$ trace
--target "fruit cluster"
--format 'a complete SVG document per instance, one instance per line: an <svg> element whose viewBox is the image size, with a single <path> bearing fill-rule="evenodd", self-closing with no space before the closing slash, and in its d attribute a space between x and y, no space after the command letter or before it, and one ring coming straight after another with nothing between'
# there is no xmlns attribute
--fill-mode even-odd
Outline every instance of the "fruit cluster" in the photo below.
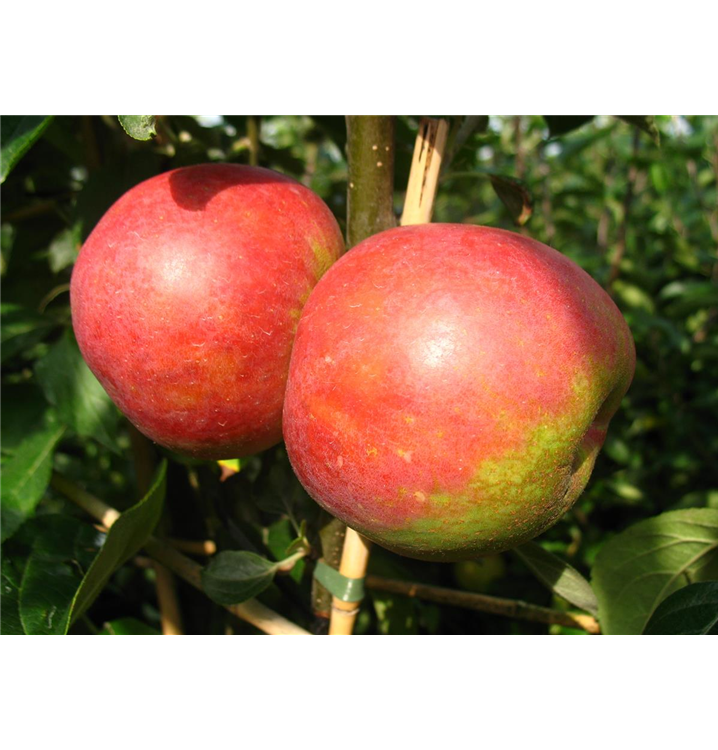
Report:
<svg viewBox="0 0 718 750"><path fill-rule="evenodd" d="M73 273L71 291L73 324L83 357L120 409L144 434L163 446L199 458L228 458L262 451L284 438L293 468L310 495L324 508L373 541L402 554L422 559L458 560L506 550L537 535L557 521L584 489L609 423L631 381L636 358L629 328L609 296L583 270L553 249L518 234L478 226L438 224L394 229L371 237L345 255L341 231L327 206L305 186L269 170L231 165L202 165L164 173L129 190L103 217L83 247Z"/></svg>

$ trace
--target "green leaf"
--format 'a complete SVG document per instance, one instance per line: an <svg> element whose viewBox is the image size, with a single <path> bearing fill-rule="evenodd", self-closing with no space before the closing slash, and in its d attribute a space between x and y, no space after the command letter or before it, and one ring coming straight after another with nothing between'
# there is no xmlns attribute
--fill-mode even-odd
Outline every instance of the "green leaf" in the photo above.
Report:
<svg viewBox="0 0 718 750"><path fill-rule="evenodd" d="M112 574L123 564L144 546L160 519L165 498L167 461L162 461L156 473L152 486L144 497L136 504L122 513L109 529L105 543L84 577L72 601L67 627L86 611L104 587Z"/></svg>
<svg viewBox="0 0 718 750"><path fill-rule="evenodd" d="M555 115L551 116L543 115L543 118L549 130L549 138L554 138L579 128L594 119L594 115L558 116Z"/></svg>
<svg viewBox="0 0 718 750"><path fill-rule="evenodd" d="M523 226L531 217L533 210L533 201L530 193L524 184L520 181L510 177L490 173L489 177L495 192L500 199L509 210L514 220L518 225Z"/></svg>
<svg viewBox="0 0 718 750"><path fill-rule="evenodd" d="M14 244L17 231L14 225L8 224L2 224L0 227L0 276L4 277L7 271Z"/></svg>
<svg viewBox="0 0 718 750"><path fill-rule="evenodd" d="M638 523L616 536L603 546L598 555L592 571L592 583L599 602L599 618L603 632L609 634L638 634L642 632L657 607L667 596L691 582L701 569L715 560L718 548L718 510L703 508L692 508L668 512Z"/></svg>
<svg viewBox="0 0 718 750"><path fill-rule="evenodd" d="M299 536L295 535L292 525L288 518L282 518L270 525L267 530L267 546L273 557L280 561L300 550L308 549L308 543L305 537L306 525L303 520ZM305 565L303 560L298 560L293 567L290 576L297 582L301 581Z"/></svg>
<svg viewBox="0 0 718 750"><path fill-rule="evenodd" d="M1 318L0 325L0 342L1 352L0 359L3 363L42 340L46 337L52 328L56 325L56 321L48 316L40 314L20 305L12 303L3 303L0 307Z"/></svg>
<svg viewBox="0 0 718 750"><path fill-rule="evenodd" d="M7 115L2 117L1 126L0 173L0 184L3 183L12 170L29 149L41 136L52 120L52 116L11 116Z"/></svg>
<svg viewBox="0 0 718 750"><path fill-rule="evenodd" d="M644 634L649 635L718 635L718 581L691 584L676 592L667 598L659 605L647 625Z"/></svg>
<svg viewBox="0 0 718 750"><path fill-rule="evenodd" d="M47 408L44 415L17 446L13 456L4 462L2 468L2 486L0 492L2 519L1 537L3 541L12 536L27 518L31 516L48 486L52 469L54 448L62 436L66 428L58 419L54 410Z"/></svg>
<svg viewBox="0 0 718 750"><path fill-rule="evenodd" d="M161 633L151 627L138 619L130 617L126 617L113 620L104 624L104 628L99 635L161 635Z"/></svg>
<svg viewBox="0 0 718 750"><path fill-rule="evenodd" d="M231 550L222 552L214 556L209 564L202 572L202 583L205 593L215 602L222 605L230 605L240 603L256 596L270 586L281 563L274 563L252 552Z"/></svg>
<svg viewBox="0 0 718 750"><path fill-rule="evenodd" d="M115 435L120 415L110 398L85 363L80 352L71 330L69 328L63 336L35 366L35 372L39 383L48 401L56 407L60 418L79 435L94 438L112 450L117 451Z"/></svg>
<svg viewBox="0 0 718 750"><path fill-rule="evenodd" d="M54 514L37 517L21 530L31 547L23 575L19 595L19 612L24 632L28 634L50 634L61 635L66 633L73 599L85 573L105 536L89 525L71 516Z"/></svg>
<svg viewBox="0 0 718 750"><path fill-rule="evenodd" d="M143 141L147 141L156 135L156 116L124 116L118 115L118 119L122 127L128 135L137 140Z"/></svg>
<svg viewBox="0 0 718 750"><path fill-rule="evenodd" d="M8 554L7 545L2 548L2 559L1 580L0 635L20 635L24 634L19 612L19 592L26 561L25 556Z"/></svg>
<svg viewBox="0 0 718 750"><path fill-rule="evenodd" d="M635 126L648 134L656 145L660 145L660 133L656 125L655 116L641 116L617 115L618 118L627 123Z"/></svg>
<svg viewBox="0 0 718 750"><path fill-rule="evenodd" d="M518 547L513 550L531 570L541 582L556 594L560 596L570 603L594 615L598 615L598 602L589 582L576 570L570 565L553 554L545 550L538 544L533 541Z"/></svg>
<svg viewBox="0 0 718 750"><path fill-rule="evenodd" d="M48 252L49 265L53 273L58 273L62 270L74 264L80 248L81 242L81 234L82 226L78 221L71 227L62 231L54 238L49 247Z"/></svg>

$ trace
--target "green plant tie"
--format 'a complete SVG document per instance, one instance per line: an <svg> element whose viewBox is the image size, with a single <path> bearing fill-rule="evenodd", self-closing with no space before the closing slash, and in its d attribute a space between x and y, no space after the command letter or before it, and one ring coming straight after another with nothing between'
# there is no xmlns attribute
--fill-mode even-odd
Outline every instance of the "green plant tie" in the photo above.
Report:
<svg viewBox="0 0 718 750"><path fill-rule="evenodd" d="M350 578L341 574L335 569L320 559L315 566L314 577L334 596L344 602L360 602L364 597L364 578Z"/></svg>

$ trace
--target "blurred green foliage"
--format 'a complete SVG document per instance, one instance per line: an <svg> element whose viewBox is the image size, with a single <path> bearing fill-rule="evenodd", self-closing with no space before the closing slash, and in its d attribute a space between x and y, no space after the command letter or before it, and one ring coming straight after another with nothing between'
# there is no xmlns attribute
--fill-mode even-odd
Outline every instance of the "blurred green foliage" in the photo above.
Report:
<svg viewBox="0 0 718 750"><path fill-rule="evenodd" d="M147 488L147 475L163 453L169 458L164 533L186 539L215 539L219 550L245 550L279 562L295 539L306 536L314 551L288 574L275 575L258 599L310 630L322 628L312 613L311 560L320 554L319 530L327 519L295 480L282 446L242 460L240 471L222 481L217 464L185 460L149 445L129 427L79 357L70 326L69 280L80 245L109 206L130 187L163 170L209 161L255 163L292 175L319 194L346 228L346 131L343 117L158 116L151 125L158 133L151 141L132 140L115 117L3 118L2 257L2 421L3 539L3 632L21 632L22 606L42 624L42 603L20 595L24 575L43 584L44 543L51 554L55 524L73 528L65 547L89 532L83 514L48 484L53 470L121 510L131 507ZM587 577L601 547L631 524L669 510L718 507L718 117L662 116L637 123L610 117L491 117L451 118L450 161L443 170L433 220L485 224L520 231L565 253L608 289L627 318L635 339L638 359L635 380L612 426L588 488L573 510L537 541ZM356 628L363 633L557 633L565 630L370 591ZM72 632L114 633L156 632L160 624L152 567L123 564ZM506 553L491 582L491 594L559 608L569 606L540 584L520 557ZM257 632L180 581L177 592L187 633ZM371 573L456 588L463 580L450 565L415 562L374 547ZM395 208L401 210L419 117L397 118ZM88 545L76 554L75 565L87 566ZM77 586L76 570L63 583L71 593ZM40 546L33 554L33 527Z"/></svg>

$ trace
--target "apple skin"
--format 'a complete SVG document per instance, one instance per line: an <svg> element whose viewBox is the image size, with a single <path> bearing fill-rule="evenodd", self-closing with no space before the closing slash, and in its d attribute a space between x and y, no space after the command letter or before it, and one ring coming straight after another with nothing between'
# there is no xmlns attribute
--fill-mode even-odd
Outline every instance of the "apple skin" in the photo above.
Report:
<svg viewBox="0 0 718 750"><path fill-rule="evenodd" d="M312 292L301 318L292 355L284 409L284 438L293 469L308 492L322 507L371 540L397 553L419 559L454 561L504 551L533 538L554 524L572 505L586 485L610 421L632 380L635 364L634 342L622 315L605 291L577 265L548 246L511 232L477 226L432 224L387 230L360 243L335 264Z"/></svg>
<svg viewBox="0 0 718 750"><path fill-rule="evenodd" d="M172 450L198 458L230 458L258 452L280 441L282 406L292 344L301 309L318 279L344 250L343 238L333 214L317 195L291 178L260 168L223 164L207 164L178 169L149 179L128 191L106 212L81 249L71 280L71 305L74 330L84 359L120 410L149 438Z"/></svg>

